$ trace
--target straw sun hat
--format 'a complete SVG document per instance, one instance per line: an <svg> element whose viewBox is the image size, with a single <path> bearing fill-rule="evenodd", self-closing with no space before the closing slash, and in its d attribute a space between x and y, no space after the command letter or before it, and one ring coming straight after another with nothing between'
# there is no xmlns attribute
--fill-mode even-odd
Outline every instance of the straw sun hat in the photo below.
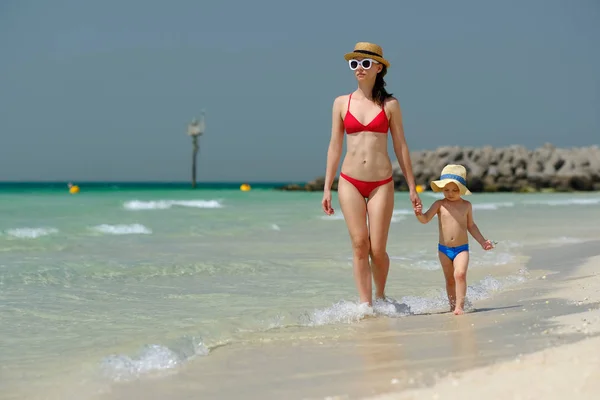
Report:
<svg viewBox="0 0 600 400"><path fill-rule="evenodd" d="M344 57L346 61L348 61L354 58L370 58L383 64L388 68L390 67L390 62L383 57L383 52L382 48L378 45L372 43L364 42L358 42L355 46L353 52L347 53Z"/></svg>
<svg viewBox="0 0 600 400"><path fill-rule="evenodd" d="M434 192L441 192L446 185L451 182L455 183L459 188L461 195L469 195L471 194L470 190L466 187L466 170L464 166L460 165L449 164L444 167L441 173L440 179L431 182L430 186Z"/></svg>

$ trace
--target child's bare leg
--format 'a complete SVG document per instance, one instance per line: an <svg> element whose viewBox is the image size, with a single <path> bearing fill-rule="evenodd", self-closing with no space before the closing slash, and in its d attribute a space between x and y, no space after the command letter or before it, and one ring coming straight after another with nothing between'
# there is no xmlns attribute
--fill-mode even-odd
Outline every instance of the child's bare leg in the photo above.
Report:
<svg viewBox="0 0 600 400"><path fill-rule="evenodd" d="M469 259L469 251L463 251L456 256L454 260L454 280L456 283L456 307L454 311L454 315L459 315L464 314L464 307L467 288L466 277Z"/></svg>
<svg viewBox="0 0 600 400"><path fill-rule="evenodd" d="M444 253L438 252L439 259L442 267L445 279L446 285L446 289L450 306L450 311L454 311L455 306L456 302L456 293L454 275L454 268L453 263Z"/></svg>

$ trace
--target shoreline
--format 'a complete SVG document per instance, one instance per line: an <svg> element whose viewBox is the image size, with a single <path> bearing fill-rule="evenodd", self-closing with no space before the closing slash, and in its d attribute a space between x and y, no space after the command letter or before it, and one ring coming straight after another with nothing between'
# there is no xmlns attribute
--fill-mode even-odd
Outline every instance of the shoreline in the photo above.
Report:
<svg viewBox="0 0 600 400"><path fill-rule="evenodd" d="M513 359L520 354L529 354L555 346L577 342L587 335L580 332L558 334L555 330L560 320L581 313L581 306L561 298L555 288L559 285L578 284L570 278L579 275L581 261L600 254L599 240L585 243L530 249L531 258L526 264L536 278L502 292L488 299L477 302L475 311L459 317L446 313L417 315L399 318L370 318L349 326L332 327L334 335L329 331L324 334L317 329L299 329L294 340L279 341L276 333L267 333L258 341L236 344L218 349L206 357L196 358L175 373L140 379L129 383L111 384L107 392L94 399L161 398L183 399L191 396L237 398L272 398L335 399L365 398L400 390L426 390L448 374L493 366Z"/></svg>

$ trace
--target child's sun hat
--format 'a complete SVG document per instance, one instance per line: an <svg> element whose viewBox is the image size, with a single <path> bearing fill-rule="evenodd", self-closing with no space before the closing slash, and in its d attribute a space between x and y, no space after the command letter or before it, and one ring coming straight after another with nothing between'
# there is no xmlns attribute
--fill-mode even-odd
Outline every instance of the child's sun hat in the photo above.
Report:
<svg viewBox="0 0 600 400"><path fill-rule="evenodd" d="M441 173L440 179L431 182L430 185L434 192L442 192L444 187L449 183L452 182L456 184L459 187L461 195L469 195L473 193L467 188L466 175L467 175L465 167L461 165L449 164L444 167Z"/></svg>

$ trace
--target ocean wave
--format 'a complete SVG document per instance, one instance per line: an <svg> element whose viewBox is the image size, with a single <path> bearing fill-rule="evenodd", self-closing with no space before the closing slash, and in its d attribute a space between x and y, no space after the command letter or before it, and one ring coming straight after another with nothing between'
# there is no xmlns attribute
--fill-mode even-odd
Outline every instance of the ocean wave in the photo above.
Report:
<svg viewBox="0 0 600 400"><path fill-rule="evenodd" d="M425 197L429 197L437 199L443 199L444 197L443 193L436 192L430 191L425 191L419 194L420 197L424 196Z"/></svg>
<svg viewBox="0 0 600 400"><path fill-rule="evenodd" d="M489 251L485 251L476 257L473 257L470 261L471 266L479 266L483 267L507 265L513 263L517 261L517 255L509 252L499 251L496 247L496 249ZM476 242L475 245L480 246Z"/></svg>
<svg viewBox="0 0 600 400"><path fill-rule="evenodd" d="M554 238L549 240L549 243L554 244L573 244L582 243L586 241L585 239L574 237L564 236L560 236L562 237Z"/></svg>
<svg viewBox="0 0 600 400"><path fill-rule="evenodd" d="M437 270L441 268L438 258L432 258L435 253L431 252L428 254L421 252L412 256L396 256L390 255L389 257L391 261L395 264L399 264L401 268L421 270L432 271Z"/></svg>
<svg viewBox="0 0 600 400"><path fill-rule="evenodd" d="M512 207L516 204L512 202L498 202L496 203L473 203L473 209L483 211L494 211L501 208ZM402 209L394 209L393 215L413 215L414 211L411 209L404 208ZM429 207L424 207L424 213Z"/></svg>
<svg viewBox="0 0 600 400"><path fill-rule="evenodd" d="M600 204L600 198L569 198L567 199L553 200L547 199L549 200L535 200L525 201L524 204L531 205L559 206L580 205L596 205Z"/></svg>
<svg viewBox="0 0 600 400"><path fill-rule="evenodd" d="M174 206L198 208L222 208L223 206L220 201L216 200L161 200L151 201L131 200L124 203L124 208L128 210L163 210L172 208Z"/></svg>
<svg viewBox="0 0 600 400"><path fill-rule="evenodd" d="M58 233L58 229L50 227L38 227L34 228L27 227L21 228L9 229L5 231L6 234L17 238L28 239L33 239L53 234Z"/></svg>
<svg viewBox="0 0 600 400"><path fill-rule="evenodd" d="M330 216L326 215L320 216L320 219L324 220L333 221L340 221L344 220L344 215L340 212ZM391 223L394 223L399 222L406 219L405 215L397 214L393 215L391 219Z"/></svg>
<svg viewBox="0 0 600 400"><path fill-rule="evenodd" d="M414 296L403 296L400 300L390 297L374 300L372 308L365 303L346 301L340 301L329 307L315 310L309 313L305 313L301 318L302 325L311 326L316 326L343 323L350 323L357 322L367 317L375 316L402 317L439 311L448 309L448 299L444 290L436 290L436 295L432 297ZM467 309L473 309L472 302L487 299L495 293L524 282L528 274L527 269L522 269L516 274L507 276L503 278L488 276L477 283L467 287Z"/></svg>
<svg viewBox="0 0 600 400"><path fill-rule="evenodd" d="M198 355L203 356L208 355L211 350L202 343L191 339L183 346L181 346L177 349L173 349L166 346L155 344L147 345L142 348L138 355L132 357L127 355L119 354L108 356L101 363L101 368L105 376L115 381L126 381L137 378L148 373L172 369L182 364L186 361Z"/></svg>
<svg viewBox="0 0 600 400"><path fill-rule="evenodd" d="M151 230L143 225L137 224L123 225L125 224L117 225L102 224L93 227L92 229L96 231L101 233L117 235L136 234L150 234L153 232Z"/></svg>
<svg viewBox="0 0 600 400"><path fill-rule="evenodd" d="M324 215L320 216L320 219L330 221L337 221L344 220L344 217L342 213L340 212L338 212L333 215Z"/></svg>
<svg viewBox="0 0 600 400"><path fill-rule="evenodd" d="M430 250L423 250L412 252L411 254L398 256L390 255L389 259L401 268L416 270L433 271L441 269L440 263L437 254L437 248L435 244ZM518 255L509 251L503 251L497 247L493 250L483 252L475 257L472 257L469 263L471 267L481 267L502 266L518 262ZM504 247L510 248L515 245L509 244ZM474 245L479 246L476 242Z"/></svg>
<svg viewBox="0 0 600 400"><path fill-rule="evenodd" d="M323 309L318 309L303 314L300 318L300 324L304 326L318 326L342 323L352 323L357 322L365 318L379 315L391 317L397 317L410 315L410 306L400 303L391 297L384 299L378 299L374 301L372 307L365 303L361 303L343 300Z"/></svg>
<svg viewBox="0 0 600 400"><path fill-rule="evenodd" d="M473 206L473 210L488 211L492 211L500 209L498 208L512 207L516 204L512 202L500 202L498 203L473 203L472 208Z"/></svg>
<svg viewBox="0 0 600 400"><path fill-rule="evenodd" d="M489 275L477 283L472 285L468 285L465 303L465 311L472 311L476 309L472 304L473 301L479 301L489 298L498 292L522 283L526 281L528 271L523 268L516 274L507 276L503 278L496 278ZM406 305L409 309L411 315L425 314L434 312L445 311L449 309L447 294L442 289L438 289L438 294L432 297L410 296L405 296L401 298L400 303Z"/></svg>

